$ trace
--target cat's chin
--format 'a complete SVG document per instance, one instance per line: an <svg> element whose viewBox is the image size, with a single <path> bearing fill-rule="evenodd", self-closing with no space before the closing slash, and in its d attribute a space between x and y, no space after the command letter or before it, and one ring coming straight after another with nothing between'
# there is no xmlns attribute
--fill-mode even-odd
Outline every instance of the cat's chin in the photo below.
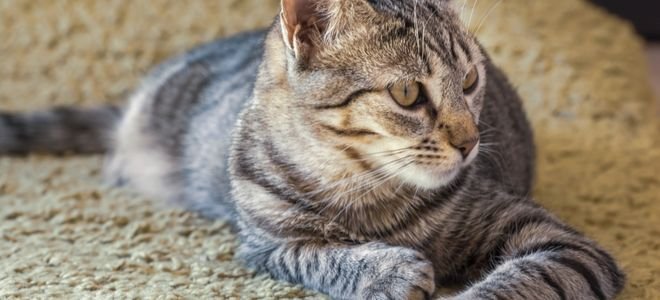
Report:
<svg viewBox="0 0 660 300"><path fill-rule="evenodd" d="M423 166L414 166L403 172L400 175L401 180L408 184L427 190L432 190L440 188L452 183L461 171L460 167L442 170L443 169L433 169Z"/></svg>

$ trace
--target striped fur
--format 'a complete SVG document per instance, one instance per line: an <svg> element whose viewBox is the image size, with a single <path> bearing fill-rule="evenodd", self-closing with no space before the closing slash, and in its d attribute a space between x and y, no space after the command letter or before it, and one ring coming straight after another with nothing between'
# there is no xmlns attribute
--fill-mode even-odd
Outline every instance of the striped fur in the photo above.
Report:
<svg viewBox="0 0 660 300"><path fill-rule="evenodd" d="M65 153L102 153L108 151L111 146L111 136L114 125L120 117L120 109L114 106L104 106L100 107L83 109L70 107L60 107L55 109L33 113L16 113L0 112L0 154L22 155L31 152L67 154Z"/></svg>
<svg viewBox="0 0 660 300"><path fill-rule="evenodd" d="M459 21L448 0L283 0L283 11L270 30L243 34L202 46L162 64L148 76L134 94L116 130L108 172L113 179L124 182L153 197L176 201L210 218L226 218L234 224L242 241L238 255L249 266L281 280L297 283L339 299L501 299L612 299L623 288L624 276L610 255L597 245L529 199L534 173L534 147L531 133L518 96L505 77ZM42 113L39 118L7 114L0 116L0 152L108 150L108 146L94 139L96 148L81 146L84 135L73 129L108 128L114 118L97 117L58 118L58 112ZM425 100L407 109L394 102L387 89L401 80L419 82ZM464 75L476 67L480 80L468 90L463 90ZM434 295L436 287L457 285L463 289L451 296ZM480 138L480 144L468 153L461 152L460 145Z"/></svg>

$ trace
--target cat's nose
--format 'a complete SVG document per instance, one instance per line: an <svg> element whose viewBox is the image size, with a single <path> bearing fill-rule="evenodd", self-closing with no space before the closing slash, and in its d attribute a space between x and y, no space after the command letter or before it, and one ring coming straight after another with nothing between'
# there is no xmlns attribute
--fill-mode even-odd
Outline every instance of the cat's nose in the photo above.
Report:
<svg viewBox="0 0 660 300"><path fill-rule="evenodd" d="M449 144L459 151L463 157L463 159L467 159L479 142L480 136L479 130L471 112L465 107L458 107L458 108L449 106L442 110L443 114L439 120L439 129L443 131L447 134Z"/></svg>
<svg viewBox="0 0 660 300"><path fill-rule="evenodd" d="M479 139L477 135L476 137L472 137L463 141L455 143L452 140L452 146L453 146L460 151L463 157L463 159L467 159L467 158L471 153L474 148L475 148L479 141Z"/></svg>
<svg viewBox="0 0 660 300"><path fill-rule="evenodd" d="M472 115L467 115L463 116L457 113L450 120L448 117L448 121L444 127L442 127L447 133L449 138L448 142L456 149L460 151L464 159L468 159L467 158L478 144L480 139L480 134L477 126L470 116Z"/></svg>

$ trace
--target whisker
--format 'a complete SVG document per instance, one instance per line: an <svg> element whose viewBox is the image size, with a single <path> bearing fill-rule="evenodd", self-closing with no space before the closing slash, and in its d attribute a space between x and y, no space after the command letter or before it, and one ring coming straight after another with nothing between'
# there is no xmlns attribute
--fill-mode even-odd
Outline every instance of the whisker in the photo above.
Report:
<svg viewBox="0 0 660 300"><path fill-rule="evenodd" d="M486 121L480 120L480 124L484 125L490 128L496 128L496 127L490 124L485 122Z"/></svg>
<svg viewBox="0 0 660 300"><path fill-rule="evenodd" d="M411 158L413 156L408 156L401 158L390 162L369 173L368 175L374 175L372 178L364 182L356 180L352 180L350 183L360 182L359 188L353 188L343 191L341 195L354 192L359 190L377 181L381 177L388 174L385 169L388 165L396 164L404 160ZM340 194L335 194L336 197Z"/></svg>
<svg viewBox="0 0 660 300"><path fill-rule="evenodd" d="M469 20L468 24L468 28L471 27L474 14L477 6L478 0L475 0L473 5Z"/></svg>
<svg viewBox="0 0 660 300"><path fill-rule="evenodd" d="M482 147L497 146L501 145L499 144L501 143L494 142L491 142L487 143L482 143L478 144Z"/></svg>
<svg viewBox="0 0 660 300"><path fill-rule="evenodd" d="M383 151L369 153L363 154L360 155L364 156L371 156L381 154L397 154L404 151L412 149L414 147L408 147L399 149Z"/></svg>
<svg viewBox="0 0 660 300"><path fill-rule="evenodd" d="M464 14L465 8L467 4L468 0L464 0L463 3L463 4L461 8L460 15L462 16Z"/></svg>
<svg viewBox="0 0 660 300"><path fill-rule="evenodd" d="M497 170L500 174L504 174L503 157L498 151L488 147L488 145L486 145L481 148L480 147L479 155L485 159L486 159L492 163L497 169Z"/></svg>
<svg viewBox="0 0 660 300"><path fill-rule="evenodd" d="M496 128L489 128L480 132L480 135L482 135L494 132L499 132L500 130Z"/></svg>
<svg viewBox="0 0 660 300"><path fill-rule="evenodd" d="M359 162L370 161L374 158L391 156L405 152L407 150L412 149L412 147L406 147L404 148L390 150L374 152L373 153L361 154L361 156L366 158L358 159L344 158L344 160L355 162ZM326 170L330 163L335 162L334 156L331 156L319 164L321 166L316 170ZM346 145L343 149L338 152L339 155L345 152L349 149L355 146L352 145Z"/></svg>
<svg viewBox="0 0 660 300"><path fill-rule="evenodd" d="M378 176L387 172L386 168L390 166L391 165L395 165L400 162L411 158L414 156L412 155L409 155L402 157L389 162L385 164L381 165L377 168L373 170L372 175Z"/></svg>
<svg viewBox="0 0 660 300"><path fill-rule="evenodd" d="M378 182L379 178L385 176L387 173L377 173L374 177L369 180L365 182L359 182L360 184L356 186L353 184L359 181L352 181L348 183L348 188L340 193L336 193L331 196L328 200L326 205L318 213L320 214L330 207L335 206L344 206L348 205L352 203L351 201L344 201L346 195L347 195L371 186L372 184Z"/></svg>
<svg viewBox="0 0 660 300"><path fill-rule="evenodd" d="M410 161L397 169L397 170L383 177L379 180L370 184L371 189L365 192L343 207L330 221L333 222L349 208L347 207L352 207L356 199L362 199L366 195L374 190L375 188L384 183L399 175L402 170L414 163L414 160Z"/></svg>
<svg viewBox="0 0 660 300"><path fill-rule="evenodd" d="M365 172L359 173L355 175L333 182L324 186L324 189L322 189L312 192L305 193L305 195L312 196L316 196L322 193L334 190L337 187L346 183L355 182L361 181L363 179L370 176L377 175L385 170L386 167L390 165L412 157L412 154L404 157L396 159L381 165L376 168L376 169Z"/></svg>
<svg viewBox="0 0 660 300"><path fill-rule="evenodd" d="M502 0L498 0L489 10L485 16L482 19L479 24L477 28L474 32L475 35L478 34L481 28L484 24L486 20L490 15L502 2Z"/></svg>
<svg viewBox="0 0 660 300"><path fill-rule="evenodd" d="M378 185L382 184L399 175L400 175L400 170L414 163L414 160L404 164L404 166L400 167L396 170L388 174L378 182L373 184L374 188ZM374 190L372 188L371 190L357 197L357 199L361 199L365 195L370 192Z"/></svg>

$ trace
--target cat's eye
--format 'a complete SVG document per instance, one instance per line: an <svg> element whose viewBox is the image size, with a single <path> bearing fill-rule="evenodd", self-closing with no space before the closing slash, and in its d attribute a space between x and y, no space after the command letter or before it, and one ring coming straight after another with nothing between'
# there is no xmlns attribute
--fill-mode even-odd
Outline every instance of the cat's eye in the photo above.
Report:
<svg viewBox="0 0 660 300"><path fill-rule="evenodd" d="M407 108L413 106L422 102L423 98L420 83L412 81L404 81L391 85L389 88L389 92L392 98L400 105Z"/></svg>
<svg viewBox="0 0 660 300"><path fill-rule="evenodd" d="M475 90L478 85L479 78L479 74L477 69L476 67L472 67L472 69L467 73L463 82L463 90L464 94L471 94Z"/></svg>

